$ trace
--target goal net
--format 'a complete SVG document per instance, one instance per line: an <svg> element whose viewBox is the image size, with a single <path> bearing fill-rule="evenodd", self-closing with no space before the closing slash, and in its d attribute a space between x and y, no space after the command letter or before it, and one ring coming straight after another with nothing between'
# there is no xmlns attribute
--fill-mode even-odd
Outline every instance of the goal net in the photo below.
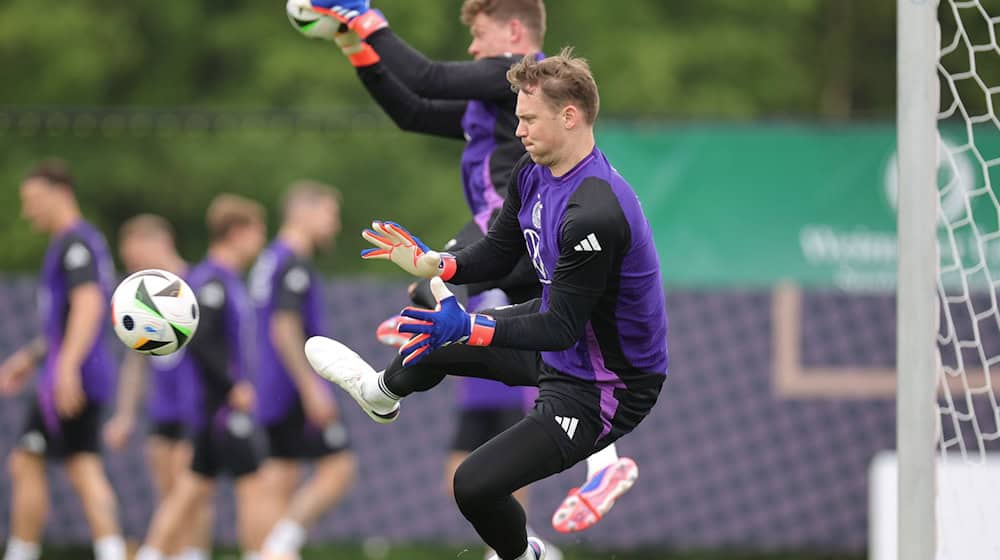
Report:
<svg viewBox="0 0 1000 560"><path fill-rule="evenodd" d="M994 186L1000 184L1000 123L996 105L1000 104L1000 44L996 35L1000 22L1000 0L941 0L937 8L940 42L937 70L940 87L940 107L938 117L938 291L940 308L937 340L939 357L938 440L940 456L937 466L937 558L1000 558L1000 531L991 525L1000 517L1000 411L996 390L1000 389L1000 308L996 292L1000 287L1000 200Z"/></svg>

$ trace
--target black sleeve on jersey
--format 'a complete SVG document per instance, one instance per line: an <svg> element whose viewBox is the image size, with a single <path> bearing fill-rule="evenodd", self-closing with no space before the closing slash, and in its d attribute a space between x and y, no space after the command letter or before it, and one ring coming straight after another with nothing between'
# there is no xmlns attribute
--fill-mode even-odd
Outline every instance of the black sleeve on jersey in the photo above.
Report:
<svg viewBox="0 0 1000 560"><path fill-rule="evenodd" d="M399 128L403 130L459 139L464 139L464 131L461 123L468 101L432 99L422 97L413 92L384 65L378 63L370 66L357 68L358 76L370 94Z"/></svg>
<svg viewBox="0 0 1000 560"><path fill-rule="evenodd" d="M275 300L275 309L287 311L302 312L311 278L308 268L302 264L292 264L279 276L277 285L272 288L276 291ZM266 325L261 328L268 328Z"/></svg>
<svg viewBox="0 0 1000 560"><path fill-rule="evenodd" d="M67 291L71 291L75 288L85 284L99 282L99 277L96 256L88 245L80 239L69 239L61 256L61 265L65 274Z"/></svg>
<svg viewBox="0 0 1000 560"><path fill-rule="evenodd" d="M509 57L495 57L472 61L454 61L442 62L432 61L409 45L389 28L383 28L369 36L366 40L378 54L383 64L409 89L420 96L437 99L490 100L508 97L513 94L505 74L516 60Z"/></svg>
<svg viewBox="0 0 1000 560"><path fill-rule="evenodd" d="M467 284L500 279L511 272L526 249L518 218L521 204L517 182L519 174L530 162L530 158L525 154L514 168L507 189L507 194L500 212L491 225L486 237L455 253L457 267L455 275L448 281L457 284Z"/></svg>
<svg viewBox="0 0 1000 560"><path fill-rule="evenodd" d="M201 374L201 380L205 385L211 397L207 400L223 400L233 386L228 370L228 355L225 331L225 292L222 282L213 281L200 288L197 292L200 314L198 329L189 344L189 350ZM217 291L221 296L210 295L206 288Z"/></svg>
<svg viewBox="0 0 1000 560"><path fill-rule="evenodd" d="M600 299L610 293L613 298L616 291L621 262L631 243L629 226L618 201L609 184L601 179L591 178L583 181L568 202L559 231L561 250L549 289L548 311L520 316L498 318L492 345L520 349L554 351L567 349L583 337L585 326Z"/></svg>

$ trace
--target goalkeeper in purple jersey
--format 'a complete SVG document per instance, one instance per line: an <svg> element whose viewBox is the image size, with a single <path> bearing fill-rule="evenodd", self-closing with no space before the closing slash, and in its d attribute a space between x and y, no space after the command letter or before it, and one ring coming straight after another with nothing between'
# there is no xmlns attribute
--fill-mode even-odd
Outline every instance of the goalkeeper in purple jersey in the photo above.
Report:
<svg viewBox="0 0 1000 560"><path fill-rule="evenodd" d="M667 371L667 322L659 263L651 231L634 192L595 145L593 127L599 105L598 91L587 63L568 52L540 61L527 56L507 74L517 94L518 135L529 154L514 169L504 204L485 239L453 254L433 252L395 222L376 222L363 236L376 246L362 254L367 258L390 260L412 274L430 279L437 305L433 311L405 308L399 331L414 335L384 372L376 372L351 350L331 339L313 338L306 343L306 355L318 373L342 386L375 421L392 422L400 415L400 399L414 392L432 389L447 375L486 377L512 385L539 386L539 396L529 416L472 453L455 474L455 493L459 509L502 560L540 560L545 549L526 535L524 512L511 495L514 490L567 469L633 430L654 407ZM526 253L543 288L542 298L485 313L466 313L442 281L464 284L502 277Z"/></svg>
<svg viewBox="0 0 1000 560"><path fill-rule="evenodd" d="M465 141L460 163L463 192L473 220L454 237L464 246L482 238L502 204L513 167L526 151L515 133L517 122L514 112L516 98L506 79L506 71L525 54L540 59L546 24L546 12L542 0L464 0L460 15L473 37L468 50L474 61L432 62L396 35L381 12L370 8L368 0L313 0L314 9L342 21L349 30L335 37L369 93L401 129ZM565 532L583 530L594 524L630 486L638 472L632 459L618 457L613 445L588 460L588 481L583 488L608 475L622 479L600 497L601 508L587 507L587 493L572 492L553 518L555 529ZM504 277L466 286L470 297L491 289L503 289L512 303L521 303L539 296L540 286L527 256ZM419 305L434 305L425 281L414 293L425 295L413 301ZM511 391L481 383L474 384L480 389L498 392ZM482 422L501 426L501 421Z"/></svg>
<svg viewBox="0 0 1000 560"><path fill-rule="evenodd" d="M38 377L34 398L16 445L7 459L12 482L10 527L4 560L37 560L49 503L46 463L61 462L73 487L80 498L94 541L94 554L97 560L124 560L126 551L117 520L115 496L104 470L99 441L102 412L113 392L117 366L106 344L108 305L114 277L113 263L103 235L81 215L75 191L75 181L63 163L55 161L40 164L20 185L22 215L39 231L51 236L39 277L38 298L42 335L0 364L0 394L10 395L19 391L38 368Z"/></svg>

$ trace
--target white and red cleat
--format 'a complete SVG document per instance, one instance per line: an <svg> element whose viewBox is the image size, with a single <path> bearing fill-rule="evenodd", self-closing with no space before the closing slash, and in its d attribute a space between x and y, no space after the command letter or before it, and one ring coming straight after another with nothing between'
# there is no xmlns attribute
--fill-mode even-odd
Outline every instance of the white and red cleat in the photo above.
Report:
<svg viewBox="0 0 1000 560"><path fill-rule="evenodd" d="M627 492L632 487L638 476L638 469L636 464L631 458L623 457L594 474L582 487L572 489L554 514L552 520L553 529L562 533L578 532L590 528L603 518L614 505L617 499Z"/></svg>

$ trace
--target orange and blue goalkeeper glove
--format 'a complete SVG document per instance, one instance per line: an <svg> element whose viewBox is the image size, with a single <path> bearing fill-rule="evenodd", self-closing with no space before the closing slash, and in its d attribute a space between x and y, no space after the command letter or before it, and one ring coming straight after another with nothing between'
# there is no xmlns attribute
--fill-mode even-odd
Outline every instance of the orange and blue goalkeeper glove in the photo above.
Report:
<svg viewBox="0 0 1000 560"><path fill-rule="evenodd" d="M371 8L369 0L311 0L313 11L333 17L345 24L363 40L376 31L383 28L388 27L388 22L382 13L378 10Z"/></svg>
<svg viewBox="0 0 1000 560"><path fill-rule="evenodd" d="M398 332L416 335L400 347L404 367L416 363L432 351L443 346L458 343L463 343L474 346L488 346L492 341L496 324L494 318L486 314L468 314L440 278L436 277L430 280L431 289L437 301L437 306L433 311L414 307L404 308L401 313L402 317L397 327Z"/></svg>
<svg viewBox="0 0 1000 560"><path fill-rule="evenodd" d="M389 260L414 276L426 278L440 277L445 280L451 279L456 270L456 260L451 254L434 252L418 238L395 222L372 221L372 229L367 229L362 232L362 237L376 247L361 252L362 258Z"/></svg>

